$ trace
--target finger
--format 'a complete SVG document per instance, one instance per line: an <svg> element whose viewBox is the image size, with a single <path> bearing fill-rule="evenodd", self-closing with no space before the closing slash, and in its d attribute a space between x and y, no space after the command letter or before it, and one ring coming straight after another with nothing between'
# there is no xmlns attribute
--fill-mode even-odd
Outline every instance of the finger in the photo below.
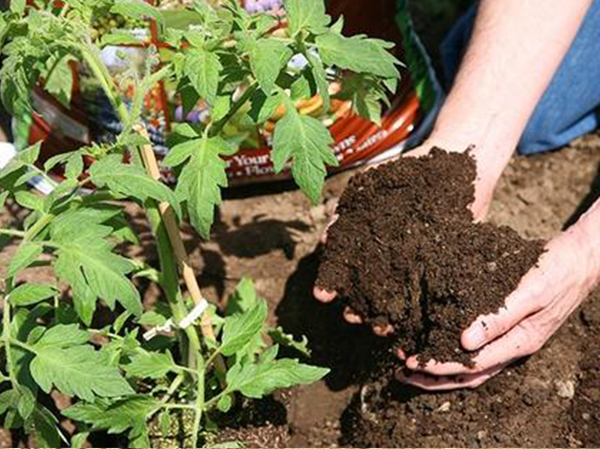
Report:
<svg viewBox="0 0 600 449"><path fill-rule="evenodd" d="M533 337L527 329L527 321L516 326L505 335L484 347L474 359L475 366L470 368L458 363L439 363L434 361L430 361L424 366L419 366L416 362L416 358L411 357L406 364L407 368L432 375L445 376L482 373L495 366L509 363L515 360L531 354L538 349L538 339Z"/></svg>
<svg viewBox="0 0 600 449"><path fill-rule="evenodd" d="M384 325L373 325L373 331L377 336L381 337L385 337L389 336L394 333L394 329L392 325L388 324Z"/></svg>
<svg viewBox="0 0 600 449"><path fill-rule="evenodd" d="M497 313L481 316L468 328L463 333L461 339L462 346L469 351L473 351L478 349L498 338L506 333L515 326L529 316L541 310L542 306L539 302L533 300L537 295L528 286L526 276L516 291L507 298L505 307L502 307Z"/></svg>
<svg viewBox="0 0 600 449"><path fill-rule="evenodd" d="M327 234L332 225L336 222L339 217L339 215L338 214L334 214L331 219L329 223L327 225L322 235L320 240L322 244L326 244L327 238Z"/></svg>
<svg viewBox="0 0 600 449"><path fill-rule="evenodd" d="M343 310L343 315L346 321L351 324L362 324L363 322L362 317L354 312L351 308L347 307Z"/></svg>
<svg viewBox="0 0 600 449"><path fill-rule="evenodd" d="M325 303L329 303L333 301L337 296L337 292L330 292L326 290L316 287L314 287L313 292L314 297L318 300Z"/></svg>
<svg viewBox="0 0 600 449"><path fill-rule="evenodd" d="M396 355L402 360L406 360L406 354L402 349L398 348L397 350L396 348Z"/></svg>
<svg viewBox="0 0 600 449"><path fill-rule="evenodd" d="M476 388L488 380L502 371L509 363L498 365L480 373L472 374L467 374L456 376L433 376L422 373L416 373L408 374L402 371L397 372L396 377L400 382L430 391L442 391L466 388Z"/></svg>

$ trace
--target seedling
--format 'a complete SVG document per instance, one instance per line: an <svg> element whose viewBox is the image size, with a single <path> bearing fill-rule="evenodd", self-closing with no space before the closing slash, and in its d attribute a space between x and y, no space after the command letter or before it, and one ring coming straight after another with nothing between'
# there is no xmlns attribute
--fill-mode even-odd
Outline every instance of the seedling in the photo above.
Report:
<svg viewBox="0 0 600 449"><path fill-rule="evenodd" d="M0 404L5 429L23 427L27 433L35 433L39 447L79 446L96 429L125 434L133 447L149 447L148 421L155 420L167 431L172 415L182 410L193 418L187 446L209 442L216 412L227 413L238 395L259 399L278 389L319 380L328 370L303 364L297 360L278 358L278 345L270 346L265 342L267 307L247 279L240 284L227 313L220 314L203 297L181 241L178 225L187 218L202 237L209 238L215 207L221 203L221 189L227 186L225 157L236 153L236 145L224 137L223 129L235 115L245 114L259 126L283 108L283 115L274 128L272 155L276 171L291 169L295 181L313 202L319 202L327 167L338 164L328 145L333 141L322 122L299 113L294 102L319 94L329 104L328 78L352 71L352 87L345 90L359 113L377 122L383 101L396 89L399 62L388 52L390 44L363 36L342 37L342 20L332 24L321 0L289 0L284 3L289 26L275 37L270 31L277 20L268 14L250 15L233 0L217 10L202 1L193 2L194 26L185 30L167 26L161 10L137 0L34 0L12 0L8 11L0 15L0 40L2 48L1 98L16 118L32 113L32 90L40 85L67 106L71 103L73 61L83 67L101 87L119 117L122 129L112 143L94 144L53 157L41 165L39 143L22 151L0 172L0 208L8 198L29 212L21 227L0 229L0 238L19 243L3 278L2 362ZM188 105L204 99L211 107L211 120L205 125L181 124L174 129L174 143L163 163L178 175L174 189L163 182L153 147L140 120L146 94L161 80L175 86ZM119 28L123 21L155 21L160 37L169 46L170 58L161 58L157 49L149 48L149 59L114 78L100 55L106 45L141 45L139 38ZM123 254L121 242L139 243L123 207L132 201L143 207L155 239L161 266L153 268ZM43 404L42 398L55 390L71 398L73 405L60 413L75 423L78 431L68 438L59 425L59 417ZM161 286L166 303L144 311L135 279L144 278ZM21 283L23 272L38 265L50 265L56 280L50 283ZM40 176L55 188L44 198L28 191L27 182ZM114 311L112 324L97 329L93 326L99 307ZM274 341L304 349L304 345L276 330ZM66 179L58 184L48 173L57 166L63 166ZM122 85L134 85L133 99L126 103L120 93ZM306 61L300 69L289 64L294 55ZM98 19L112 13L108 22Z"/></svg>

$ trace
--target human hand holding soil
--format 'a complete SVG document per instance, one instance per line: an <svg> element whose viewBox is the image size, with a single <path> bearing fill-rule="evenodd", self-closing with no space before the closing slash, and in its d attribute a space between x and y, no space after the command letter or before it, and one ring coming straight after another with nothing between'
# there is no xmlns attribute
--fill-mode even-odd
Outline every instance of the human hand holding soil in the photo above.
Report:
<svg viewBox="0 0 600 449"><path fill-rule="evenodd" d="M480 351L474 359L475 365L471 368L459 363L438 363L432 359L423 366L414 355L406 361L406 369L399 372L397 376L400 381L431 391L461 388L475 388L498 373L509 364L521 358L536 353L562 325L570 315L586 298L593 287L598 283L600 272L596 248L585 229L586 221L594 220L588 218L549 242L539 262L522 280L518 288L506 299L506 306L496 313L479 317L462 335L462 346L469 351Z"/></svg>

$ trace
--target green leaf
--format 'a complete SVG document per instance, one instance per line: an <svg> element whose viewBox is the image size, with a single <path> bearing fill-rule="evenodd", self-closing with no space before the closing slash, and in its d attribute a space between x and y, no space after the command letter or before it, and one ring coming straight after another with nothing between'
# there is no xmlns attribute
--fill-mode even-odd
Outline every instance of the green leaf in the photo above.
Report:
<svg viewBox="0 0 600 449"><path fill-rule="evenodd" d="M178 144L172 147L167 154L163 160L163 165L166 167L174 167L180 165L192 156L193 153L200 148L202 140L194 138L192 140L188 140Z"/></svg>
<svg viewBox="0 0 600 449"><path fill-rule="evenodd" d="M325 163L331 166L338 166L338 161L329 147L334 142L327 128L318 120L312 117L299 114L288 98L287 112L284 117L277 123L274 134L273 147L273 159L276 172L281 172L288 161L292 158L292 175L305 194L315 203L319 201L327 172Z"/></svg>
<svg viewBox="0 0 600 449"><path fill-rule="evenodd" d="M227 164L220 156L228 147L220 137L199 139L198 148L194 152L189 162L183 169L180 175L176 191L180 199L187 201L187 206L192 224L202 237L208 239L210 234L210 228L214 219L214 208L221 203L221 187L226 187L228 183L225 171Z"/></svg>
<svg viewBox="0 0 600 449"><path fill-rule="evenodd" d="M235 291L230 297L227 306L226 315L231 315L237 313L244 313L256 306L258 299L259 299L255 288L254 281L248 277L244 277L237 286Z"/></svg>
<svg viewBox="0 0 600 449"><path fill-rule="evenodd" d="M135 355L131 360L131 363L123 367L128 375L133 377L144 378L159 379L165 377L168 372L176 370L175 362L174 362L170 353L163 354L154 352L146 352Z"/></svg>
<svg viewBox="0 0 600 449"><path fill-rule="evenodd" d="M289 33L293 36L304 30L317 34L325 32L332 19L326 13L325 8L325 4L323 0L286 0L284 4L289 24Z"/></svg>
<svg viewBox="0 0 600 449"><path fill-rule="evenodd" d="M35 381L45 393L50 393L54 385L62 393L72 396L76 396L87 401L93 401L96 396L105 397L116 397L135 393L115 367L107 366L104 359L89 345L72 347L67 349L63 349L53 346L41 346L35 345L36 355L30 366L31 373Z"/></svg>
<svg viewBox="0 0 600 449"><path fill-rule="evenodd" d="M229 111L231 107L230 96L217 96L213 104L210 109L211 120L216 122L222 119L226 116Z"/></svg>
<svg viewBox="0 0 600 449"><path fill-rule="evenodd" d="M43 348L69 348L69 347L81 345L88 342L90 338L90 334L88 331L80 329L76 324L68 324L70 325L59 324L45 331L43 335L35 344L36 347Z"/></svg>
<svg viewBox="0 0 600 449"><path fill-rule="evenodd" d="M268 332L274 344L278 344L284 346L294 349L301 353L307 357L311 357L311 352L308 346L308 340L306 336L302 336L301 341L296 341L292 335L288 334L284 331L282 327L277 327L276 329L272 329Z"/></svg>
<svg viewBox="0 0 600 449"><path fill-rule="evenodd" d="M147 326L161 326L165 324L167 320L164 316L159 314L160 313L152 312L147 312L142 315L139 321L139 324Z"/></svg>
<svg viewBox="0 0 600 449"><path fill-rule="evenodd" d="M169 410L165 410L160 414L159 419L158 418L160 428L163 434L163 436L168 436L171 432L171 428L172 424L171 417Z"/></svg>
<svg viewBox="0 0 600 449"><path fill-rule="evenodd" d="M135 198L141 201L145 201L150 198L160 201L168 202L173 208L178 215L181 215L180 206L176 196L167 186L157 181L145 172L144 169L136 165L122 163L120 155L111 155L92 165L90 172L91 180L99 187L107 186L112 191Z"/></svg>
<svg viewBox="0 0 600 449"><path fill-rule="evenodd" d="M142 314L142 306L138 291L126 276L135 269L134 263L112 252L114 244L105 239L111 234L112 228L101 224L113 211L86 209L63 215L52 224L50 232L53 242L59 246L56 254L55 271L58 277L71 285L77 312L85 323L89 324L97 297L104 300L113 309L118 300L128 311L137 316Z"/></svg>
<svg viewBox="0 0 600 449"><path fill-rule="evenodd" d="M0 194L0 210L4 208L5 203L10 193L11 192L6 191L1 193Z"/></svg>
<svg viewBox="0 0 600 449"><path fill-rule="evenodd" d="M321 379L331 370L312 366L299 363L297 360L288 359L276 360L269 358L260 361L256 364L247 364L243 365L238 363L231 368L227 374L227 379L228 389L232 391L239 391L247 397L252 398L259 399L269 394L278 389L285 388L307 383L311 383Z"/></svg>
<svg viewBox="0 0 600 449"><path fill-rule="evenodd" d="M140 435L146 427L146 420L148 416L161 408L162 404L158 401L148 396L141 395L137 395L116 402L110 405L104 404L77 404L62 412L65 416L71 419L92 425L96 429L105 429L112 433L121 433L130 428L133 428L132 433Z"/></svg>
<svg viewBox="0 0 600 449"><path fill-rule="evenodd" d="M262 90L258 90L251 99L251 108L249 115L256 124L262 124L271 118L282 103L281 92L276 92L269 96L266 95Z"/></svg>
<svg viewBox="0 0 600 449"><path fill-rule="evenodd" d="M387 42L381 40L368 38L361 36L355 36L348 38L336 33L326 33L316 38L316 44L323 62L327 65L334 66L360 73L370 74L387 78L399 78L400 74L396 66L401 64L387 49L389 46Z"/></svg>
<svg viewBox="0 0 600 449"><path fill-rule="evenodd" d="M160 10L152 6L148 3L144 1L134 0L116 0L111 8L111 12L135 19L153 18L161 24L165 21Z"/></svg>
<svg viewBox="0 0 600 449"><path fill-rule="evenodd" d="M90 434L90 432L80 432L76 434L71 438L71 443L70 447L73 448L80 449L84 447Z"/></svg>
<svg viewBox="0 0 600 449"><path fill-rule="evenodd" d="M51 448L54 447L64 447L67 440L62 434L59 426L60 424L57 418L44 406L39 404L35 404L36 406L33 412L33 423L35 431L35 436L39 446Z"/></svg>
<svg viewBox="0 0 600 449"><path fill-rule="evenodd" d="M126 45L139 44L141 41L129 30L116 29L105 35L102 38L101 46L112 45Z"/></svg>
<svg viewBox="0 0 600 449"><path fill-rule="evenodd" d="M64 106L68 108L70 107L72 91L73 89L73 72L70 63L75 60L71 55L61 56L58 61L52 61L52 65L51 70L47 78L44 86L45 90L56 98Z"/></svg>
<svg viewBox="0 0 600 449"><path fill-rule="evenodd" d="M222 343L220 347L221 353L226 356L231 356L242 350L259 335L260 335L266 322L268 310L267 309L266 301L260 300L256 305L247 311L241 314L235 314L226 318L223 330Z"/></svg>
<svg viewBox="0 0 600 449"><path fill-rule="evenodd" d="M216 54L202 49L195 48L188 51L184 69L185 73L200 97L213 104L216 99L222 66Z"/></svg>
<svg viewBox="0 0 600 449"><path fill-rule="evenodd" d="M223 413L227 413L231 409L233 401L230 395L225 395L218 401L217 406L218 410L222 412Z"/></svg>
<svg viewBox="0 0 600 449"><path fill-rule="evenodd" d="M261 88L266 95L270 95L280 74L282 69L287 65L293 53L285 44L279 41L268 39L261 39L251 43L249 54L251 68Z"/></svg>
<svg viewBox="0 0 600 449"><path fill-rule="evenodd" d="M44 202L43 198L38 195L32 193L28 191L17 191L14 196L17 203L21 206L27 209L35 210L39 211L43 210Z"/></svg>
<svg viewBox="0 0 600 449"><path fill-rule="evenodd" d="M54 286L43 284L38 284L28 283L20 286L15 289L10 293L9 298L10 303L16 306L25 306L34 304L55 297L59 292Z"/></svg>
<svg viewBox="0 0 600 449"><path fill-rule="evenodd" d="M319 93L323 99L326 113L329 109L330 105L329 84L327 80L326 72L323 63L320 59L306 51L305 56L309 62L314 79Z"/></svg>
<svg viewBox="0 0 600 449"><path fill-rule="evenodd" d="M26 0L11 0L10 3L10 10L20 16L24 13L26 6Z"/></svg>
<svg viewBox="0 0 600 449"><path fill-rule="evenodd" d="M10 277L14 277L19 271L28 267L36 261L43 251L43 247L36 243L22 243L18 248L15 254L9 263L7 275Z"/></svg>

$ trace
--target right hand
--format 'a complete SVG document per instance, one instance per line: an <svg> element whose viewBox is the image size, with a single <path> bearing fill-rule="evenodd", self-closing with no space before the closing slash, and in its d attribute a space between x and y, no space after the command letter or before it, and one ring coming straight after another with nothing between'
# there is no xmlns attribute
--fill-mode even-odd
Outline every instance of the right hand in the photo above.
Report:
<svg viewBox="0 0 600 449"><path fill-rule="evenodd" d="M481 176L481 173L490 173L489 169L494 159L493 157L489 164L485 162L491 158L482 156L488 156L490 152L486 154L474 148L473 153L476 159L478 175L475 184L475 200L470 207L473 213L475 221L482 221L487 213L490 205L496 183L504 167L500 164L500 169L496 175ZM436 146L450 151L463 152L469 148L463 147L456 147L433 141L428 141L420 146L410 151L401 157L420 157L428 154L432 147ZM337 292L331 292L315 287L313 293L316 299L324 303L329 303L335 300L337 296ZM344 309L343 315L346 321L352 324L362 324L364 320L361 316L355 313L349 306ZM394 330L391 325L383 326L377 325L373 325L373 331L377 336L385 337L393 334ZM322 243L326 243L327 231L332 224L337 220L338 216L332 210L332 217L321 239ZM397 354L404 360L405 354L401 351ZM376 165L365 168L367 170L376 167ZM494 164L496 169L498 169L498 164Z"/></svg>

